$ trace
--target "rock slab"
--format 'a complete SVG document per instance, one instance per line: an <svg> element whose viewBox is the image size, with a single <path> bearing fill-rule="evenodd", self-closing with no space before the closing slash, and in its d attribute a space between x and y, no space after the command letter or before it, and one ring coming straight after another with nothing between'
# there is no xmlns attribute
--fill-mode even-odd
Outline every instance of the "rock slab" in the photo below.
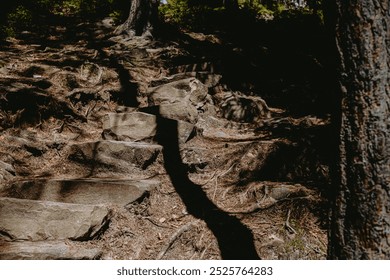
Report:
<svg viewBox="0 0 390 280"><path fill-rule="evenodd" d="M40 179L30 180L15 182L1 192L0 196L17 198L22 199L48 201L80 204L106 204L124 206L135 201L149 191L155 188L159 185L159 181L149 180L139 180L141 181L114 179L89 178L87 179L48 179L50 180Z"/></svg>
<svg viewBox="0 0 390 280"><path fill-rule="evenodd" d="M101 250L97 248L85 248L80 245L75 245L69 242L59 241L38 241L34 242L26 241L21 242L0 242L0 260L94 260L99 259L102 254Z"/></svg>
<svg viewBox="0 0 390 280"><path fill-rule="evenodd" d="M105 139L116 140L124 140L139 141L152 140L156 137L158 128L157 116L141 112L132 112L130 113L108 113L103 119L103 135ZM189 139L194 129L194 125L184 121L177 121L177 127L179 142L184 143ZM169 135L164 135L164 129L158 132L162 138L165 136L169 137Z"/></svg>
<svg viewBox="0 0 390 280"><path fill-rule="evenodd" d="M106 228L110 219L111 213L107 207L96 205L87 205L60 203L55 202L37 201L2 197L0 200L0 238L7 241L22 240L34 241L51 240L63 240L67 239L74 240L89 240L94 238Z"/></svg>
<svg viewBox="0 0 390 280"><path fill-rule="evenodd" d="M105 140L101 141L79 143L71 145L68 158L76 161L93 165L93 166L102 165L111 170L128 170L130 166L134 166L138 168L145 169L157 161L162 161L161 150L162 152L162 147L158 145L146 143L130 142L122 141Z"/></svg>

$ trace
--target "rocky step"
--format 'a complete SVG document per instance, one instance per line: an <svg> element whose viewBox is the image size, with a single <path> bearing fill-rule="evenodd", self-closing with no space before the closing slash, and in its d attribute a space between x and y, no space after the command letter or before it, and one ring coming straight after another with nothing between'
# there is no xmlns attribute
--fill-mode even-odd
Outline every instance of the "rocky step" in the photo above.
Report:
<svg viewBox="0 0 390 280"><path fill-rule="evenodd" d="M22 199L48 201L91 205L104 204L124 206L135 201L153 189L158 187L159 182L155 180L141 180L139 181L122 179L111 179L90 178L86 179L38 179L21 181L15 182L0 192L0 196L5 197L10 197Z"/></svg>
<svg viewBox="0 0 390 280"><path fill-rule="evenodd" d="M135 168L144 170L154 164L162 164L162 146L154 144L139 142L116 141L112 140L103 140L101 141L95 141L72 144L69 149L68 158L72 160L89 166L91 175L95 174L102 170L107 170L113 172L125 173L131 171Z"/></svg>
<svg viewBox="0 0 390 280"><path fill-rule="evenodd" d="M147 92L149 106L157 106L157 112L160 116L171 119L186 121L194 124L198 121L200 113L202 114L207 113L207 115L216 115L216 110L211 97L208 93L208 87L196 78L186 78L188 79L179 80L154 87L149 88Z"/></svg>
<svg viewBox="0 0 390 280"><path fill-rule="evenodd" d="M167 83L154 87L150 87L147 92L148 96L149 102L153 104L168 103L179 102L183 100L186 96L190 94L191 91L190 82L194 80L194 78L188 78L179 80Z"/></svg>
<svg viewBox="0 0 390 280"><path fill-rule="evenodd" d="M103 135L104 139L115 140L120 140L124 141L128 140L133 141L144 141L153 140L157 137L171 137L171 135L167 135L167 131L162 129L158 129L158 120L156 116L151 114L140 112L132 112L128 113L108 113L103 119ZM194 129L194 125L184 121L175 121L177 128L178 139L180 143L184 143L193 135Z"/></svg>
<svg viewBox="0 0 390 280"><path fill-rule="evenodd" d="M203 173L211 172L211 174L216 170L220 170L223 175L223 179L227 179L232 182L239 182L243 183L254 178L258 180L293 181L320 180L325 182L328 176L328 171L327 163L319 157L313 157L313 149L302 144L285 139L271 139L269 140L254 140L242 142L218 142L220 141L206 142L208 145L188 146L181 151L181 157L184 164L187 165L190 172Z"/></svg>
<svg viewBox="0 0 390 280"><path fill-rule="evenodd" d="M229 174L236 178L247 179L254 177L264 180L280 180L284 181L301 180L324 180L328 175L327 163L321 158L314 156L315 152L312 147L283 138L265 140L256 138L260 135L247 134L231 139L233 134L215 131L209 134L209 140L200 137L177 147L165 147L169 150L180 150L182 161L188 168L189 172L212 172L217 169L230 170ZM83 164L93 177L103 174L129 174L129 172L145 172L151 175L160 172L164 165L163 154L163 146L154 144L135 142L105 140L101 141L73 144L70 149L69 158ZM163 128L169 135L174 135L174 129L168 125ZM173 141L165 141L164 145L179 145Z"/></svg>
<svg viewBox="0 0 390 280"><path fill-rule="evenodd" d="M106 229L110 220L111 212L107 207L100 205L87 205L40 201L2 197L0 200L0 240L11 241L18 241L22 240L31 241L56 240L66 240L66 239L83 241L92 239L96 237Z"/></svg>
<svg viewBox="0 0 390 280"><path fill-rule="evenodd" d="M102 254L102 250L95 248L86 248L78 244L73 244L68 241L40 241L4 242L0 242L0 260L95 260L100 258Z"/></svg>

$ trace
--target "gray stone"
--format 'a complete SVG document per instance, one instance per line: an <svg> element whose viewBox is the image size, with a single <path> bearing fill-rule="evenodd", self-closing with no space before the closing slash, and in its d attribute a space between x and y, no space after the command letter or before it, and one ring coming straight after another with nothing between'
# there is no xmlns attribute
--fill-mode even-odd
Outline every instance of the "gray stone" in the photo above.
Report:
<svg viewBox="0 0 390 280"><path fill-rule="evenodd" d="M0 161L0 170L4 170L13 175L17 174L16 173L16 172L14 168L11 164L6 163L2 161Z"/></svg>
<svg viewBox="0 0 390 280"><path fill-rule="evenodd" d="M130 113L111 113L106 115L103 119L103 134L105 139L118 140L126 140L141 141L155 138L157 131L157 121L155 115L139 112L134 112ZM179 143L185 143L189 139L194 129L194 125L190 123L182 121L177 121ZM164 130L161 130L162 137L164 137Z"/></svg>
<svg viewBox="0 0 390 280"><path fill-rule="evenodd" d="M110 211L107 207L96 205L88 205L72 204L53 202L39 201L2 197L0 200L0 238L8 241L19 240L37 241L48 240L62 240L66 239L77 240L89 240L94 238L105 229L111 216Z"/></svg>
<svg viewBox="0 0 390 280"><path fill-rule="evenodd" d="M160 115L166 118L185 121L194 124L198 121L199 115L199 114L196 108L192 104L191 105L187 99L183 101L170 104L160 104L159 107L159 111Z"/></svg>
<svg viewBox="0 0 390 280"><path fill-rule="evenodd" d="M216 111L213 105L212 97L208 94L208 87L196 78L188 78L185 79L169 83L150 89L148 96L150 105L159 105L159 112L162 116L173 119L186 121L195 124L199 117L199 113L204 113L209 110L212 115L214 115Z"/></svg>
<svg viewBox="0 0 390 280"><path fill-rule="evenodd" d="M195 78L188 78L182 80L176 81L159 86L152 88L148 89L148 94L149 100L151 104L149 105L158 105L164 103L173 103L182 101L190 92L191 90L189 83Z"/></svg>
<svg viewBox="0 0 390 280"><path fill-rule="evenodd" d="M15 182L0 193L0 196L17 198L22 199L61 202L65 203L88 204L113 204L123 206L135 201L147 192L155 188L159 185L159 181L149 180L139 180L141 181L127 180L103 179L98 178L90 179L62 179L51 180L39 179Z"/></svg>
<svg viewBox="0 0 390 280"><path fill-rule="evenodd" d="M161 153L162 149L160 145L144 143L120 141L105 140L101 141L79 143L71 145L68 157L73 160L87 164L89 164L94 168L100 165L104 166L109 169L116 170L128 170L130 165L138 168L145 169L156 162L162 162L162 157Z"/></svg>
<svg viewBox="0 0 390 280"><path fill-rule="evenodd" d="M101 250L97 248L87 248L78 244L76 245L68 241L67 242L61 241L38 241L34 242L26 241L21 242L0 242L0 260L92 260L99 259L102 254Z"/></svg>
<svg viewBox="0 0 390 280"><path fill-rule="evenodd" d="M189 96L189 100L193 106L194 105L197 108L203 107L204 103L208 102L207 101L208 94L208 90L206 86L198 80L196 79L192 79L189 83L189 85L191 89Z"/></svg>
<svg viewBox="0 0 390 280"><path fill-rule="evenodd" d="M0 183L3 181L7 181L13 178L16 174L16 172L12 165L9 164L2 161L0 161ZM0 184L0 192L2 188L2 184Z"/></svg>
<svg viewBox="0 0 390 280"><path fill-rule="evenodd" d="M210 88L214 87L218 85L222 77L222 75L209 73L207 72L197 72L196 78L200 80L203 84L209 88Z"/></svg>

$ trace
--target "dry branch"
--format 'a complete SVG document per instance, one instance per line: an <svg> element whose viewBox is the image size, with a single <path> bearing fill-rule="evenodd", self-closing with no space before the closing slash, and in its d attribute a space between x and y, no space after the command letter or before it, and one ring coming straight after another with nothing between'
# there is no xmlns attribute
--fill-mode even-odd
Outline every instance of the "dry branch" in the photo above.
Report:
<svg viewBox="0 0 390 280"><path fill-rule="evenodd" d="M173 244L183 233L189 230L197 224L197 222L192 222L185 225L176 231L172 236L168 242L160 252L157 257L157 260L161 260Z"/></svg>

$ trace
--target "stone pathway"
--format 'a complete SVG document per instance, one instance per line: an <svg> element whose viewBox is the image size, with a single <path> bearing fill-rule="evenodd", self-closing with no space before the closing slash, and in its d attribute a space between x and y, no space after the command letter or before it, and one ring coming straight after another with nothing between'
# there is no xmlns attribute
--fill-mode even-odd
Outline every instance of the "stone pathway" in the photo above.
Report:
<svg viewBox="0 0 390 280"><path fill-rule="evenodd" d="M297 165L310 169L310 162L304 162L305 155L297 154L294 149L296 143L285 138L273 135L272 130L265 128L282 120L289 129L300 126L293 120L283 117L281 113L265 106L264 100L254 98L245 100L258 110L270 110L266 112L258 112L264 122L247 124L223 117L228 110L242 110L243 101L237 95L230 95L228 100L219 101L212 94L218 87L221 76L215 73L211 62L198 65L177 67L175 71L167 69L165 74L156 77L157 68L153 66L155 55L168 50L149 47L150 42L140 38L129 40L118 37L113 39L116 43L111 50L121 51L135 67L124 66L140 86L139 95L133 97L138 99L140 107L118 106L115 111L107 113L101 118L101 138L90 141L74 141L65 146L67 160L80 168L81 177L70 178L66 176L30 178L14 181L0 189L0 259L98 259L107 253L101 248L93 248L85 242L99 238L110 227L111 207L123 208L138 200L148 193L161 188L161 170L166 170L162 143L172 141L177 143L182 163L195 178L205 178L230 180L244 185L263 175L264 169L281 168L272 171L274 175L267 178L276 182L267 184L271 190L261 198L249 198L232 210L224 209L223 203L218 206L224 210L239 213L259 209L264 205L271 206L284 199L311 195L310 191L302 186L298 189L292 185L279 187L276 181L291 181L311 175L313 170L294 170ZM272 156L286 154L285 161L279 165L272 161ZM1 162L5 167L2 172L15 173L12 166ZM311 123L308 117L308 127L321 127L325 122ZM133 171L142 175L139 180L130 178ZM172 128L177 134L176 139L172 138ZM109 54L119 60L113 51ZM277 192L281 187L285 192Z"/></svg>

